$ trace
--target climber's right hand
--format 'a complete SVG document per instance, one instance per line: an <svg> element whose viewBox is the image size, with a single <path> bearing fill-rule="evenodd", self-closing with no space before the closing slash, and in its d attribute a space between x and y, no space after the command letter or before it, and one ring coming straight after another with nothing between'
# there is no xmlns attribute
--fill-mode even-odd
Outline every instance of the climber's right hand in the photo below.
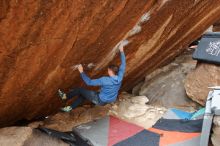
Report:
<svg viewBox="0 0 220 146"><path fill-rule="evenodd" d="M120 45L119 48L120 52L124 52L124 47Z"/></svg>

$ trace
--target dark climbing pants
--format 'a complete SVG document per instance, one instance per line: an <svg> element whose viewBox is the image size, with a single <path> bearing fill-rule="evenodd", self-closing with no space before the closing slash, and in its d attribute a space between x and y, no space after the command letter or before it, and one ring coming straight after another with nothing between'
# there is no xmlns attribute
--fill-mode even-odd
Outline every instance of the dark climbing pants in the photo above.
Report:
<svg viewBox="0 0 220 146"><path fill-rule="evenodd" d="M99 93L95 91L88 90L83 88L74 88L76 89L72 89L68 94L67 92L67 99L70 99L74 97L74 96L78 96L76 100L75 100L71 106L73 109L80 105L80 103L81 105L83 101L87 99L88 100L97 105L105 105L105 103L101 101L99 97Z"/></svg>

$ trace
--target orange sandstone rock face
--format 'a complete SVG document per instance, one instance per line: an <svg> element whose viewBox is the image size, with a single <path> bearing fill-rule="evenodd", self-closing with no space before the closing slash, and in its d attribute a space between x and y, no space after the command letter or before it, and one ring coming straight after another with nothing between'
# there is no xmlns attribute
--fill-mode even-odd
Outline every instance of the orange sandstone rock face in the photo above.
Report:
<svg viewBox="0 0 220 146"><path fill-rule="evenodd" d="M213 31L215 32L219 32L220 30L220 20L219 20L213 24Z"/></svg>
<svg viewBox="0 0 220 146"><path fill-rule="evenodd" d="M185 86L185 87L187 94L191 99L204 106L206 102L209 91L211 91L208 87L218 86L220 83L220 69L218 65L202 63L198 63L197 66L197 68L192 72L188 74L186 79Z"/></svg>
<svg viewBox="0 0 220 146"><path fill-rule="evenodd" d="M166 0L131 0L76 0L72 1L68 0L31 0L27 1L23 0L2 0L0 3L0 105L0 125L2 126L11 124L16 121L22 119L32 119L41 116L45 116L57 112L61 104L56 94L58 88L67 89L74 87L83 85L78 72L70 70L70 67L83 62L87 66L95 66L91 69L87 69L88 74L92 77L97 77L106 72L106 67L109 62L119 62L116 45L123 39L128 39L131 43L127 46L125 51L127 55L127 68L123 86L123 90L129 90L137 83L148 73L163 65L172 59L178 54L192 41L198 37L211 25L219 19L220 15L220 0L186 0L182 1Z"/></svg>

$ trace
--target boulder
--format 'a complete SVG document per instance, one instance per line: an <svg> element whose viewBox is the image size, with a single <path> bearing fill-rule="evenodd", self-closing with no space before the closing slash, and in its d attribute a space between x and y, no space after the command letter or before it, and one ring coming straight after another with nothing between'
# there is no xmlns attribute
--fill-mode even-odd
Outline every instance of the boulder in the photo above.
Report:
<svg viewBox="0 0 220 146"><path fill-rule="evenodd" d="M39 117L43 117L57 112L61 106L61 102L57 96L57 91L60 87L65 90L83 85L78 72L70 68L80 63L84 65L86 72L93 78L99 77L105 73L108 62L119 64L119 57L117 54L117 49L118 43L125 39L129 40L130 44L126 47L125 52L127 56L127 64L126 73L123 86L124 91L132 89L134 85L144 78L145 73L149 73L168 62L183 51L187 45L197 38L211 25L219 19L220 15L220 0L186 0L182 1L170 0L126 0L122 1L104 0L69 1L65 0L34 0L28 1L10 0L1 0L0 3L0 96L0 126L10 125L19 120L26 119L30 120Z"/></svg>
<svg viewBox="0 0 220 146"><path fill-rule="evenodd" d="M211 138L213 146L219 146L220 144L220 116L216 116L214 119L213 133L212 134Z"/></svg>
<svg viewBox="0 0 220 146"><path fill-rule="evenodd" d="M81 124L85 123L101 118L105 116L109 113L110 105L102 106L89 107L85 105L85 106L77 108L73 110L69 113L66 113L60 112L52 116L51 116L45 120L44 120L42 125L47 128L48 128L64 132L69 131L71 131L73 127L77 126ZM28 125L31 126L32 124Z"/></svg>
<svg viewBox="0 0 220 146"><path fill-rule="evenodd" d="M3 146L23 146L25 141L31 137L33 130L32 132L32 128L28 127L8 127L0 129L0 145Z"/></svg>
<svg viewBox="0 0 220 146"><path fill-rule="evenodd" d="M213 24L213 26L212 30L215 32L219 32L220 30L220 20L219 20Z"/></svg>
<svg viewBox="0 0 220 146"><path fill-rule="evenodd" d="M152 125L156 123L156 121L162 117L162 116L167 110L165 107L153 106L146 104L147 98L144 96L134 96L130 94L124 94L124 93L120 95L121 100L116 103L113 105L111 111L110 109L110 114L111 114L119 118L135 124L140 126L146 128L146 129L152 127ZM137 101L139 102L134 102L134 100Z"/></svg>
<svg viewBox="0 0 220 146"><path fill-rule="evenodd" d="M218 65L203 63L198 63L198 64L195 70L189 74L188 75L186 79L185 86L186 91L188 96L193 100L197 102L202 105L205 105L208 93L211 90L207 88L211 86L219 86L220 84L220 68Z"/></svg>
<svg viewBox="0 0 220 146"><path fill-rule="evenodd" d="M139 90L140 92L142 85L143 87L144 81L142 81L136 85L132 90L132 94L136 96L140 95L139 94Z"/></svg>
<svg viewBox="0 0 220 146"><path fill-rule="evenodd" d="M145 96L135 96L131 98L131 102L135 104L144 105L146 105L149 101L149 99Z"/></svg>
<svg viewBox="0 0 220 146"><path fill-rule="evenodd" d="M61 140L51 137L37 130L33 129L29 127L6 127L0 129L0 146L66 146L70 145L66 143Z"/></svg>
<svg viewBox="0 0 220 146"><path fill-rule="evenodd" d="M37 130L33 130L33 133L31 137L24 142L24 145L21 146L69 146L69 144L64 142L64 141L61 140L50 136Z"/></svg>
<svg viewBox="0 0 220 146"><path fill-rule="evenodd" d="M196 104L190 100L187 96L185 92L184 85L186 75L194 69L196 65L196 61L192 60L192 59L191 51L185 54L178 57L171 63L161 68L156 70L152 73L147 75L145 79L145 82L141 87L139 91L139 95L143 95L147 96L151 105L163 106L168 108L173 107L183 108L189 110L196 106ZM136 87L135 90L137 90Z"/></svg>

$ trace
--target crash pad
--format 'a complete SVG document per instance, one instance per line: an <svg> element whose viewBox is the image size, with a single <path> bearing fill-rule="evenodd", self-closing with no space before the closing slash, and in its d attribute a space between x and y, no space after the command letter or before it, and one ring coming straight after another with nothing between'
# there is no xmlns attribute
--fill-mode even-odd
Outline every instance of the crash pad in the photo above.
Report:
<svg viewBox="0 0 220 146"><path fill-rule="evenodd" d="M74 131L80 134L83 138L87 139L93 144L97 146L111 146L134 135L143 130L145 129L141 127L117 118L112 116L106 116L104 118L87 123L81 125L74 128L73 131Z"/></svg>

